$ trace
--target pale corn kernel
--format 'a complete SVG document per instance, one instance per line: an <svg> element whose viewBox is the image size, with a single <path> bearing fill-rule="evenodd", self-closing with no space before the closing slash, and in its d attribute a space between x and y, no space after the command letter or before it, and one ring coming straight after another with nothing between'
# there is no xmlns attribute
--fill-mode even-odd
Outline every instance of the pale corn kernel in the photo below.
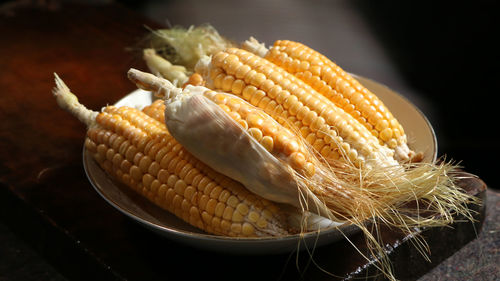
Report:
<svg viewBox="0 0 500 281"><path fill-rule="evenodd" d="M266 76L264 74L260 73L256 73L256 74L252 76L249 82L253 85L257 87L261 87L260 86L264 81L266 81Z"/></svg>
<svg viewBox="0 0 500 281"><path fill-rule="evenodd" d="M237 66L239 62L239 58L235 55L230 55L226 56L223 62L223 64L227 66L228 70L228 72L231 67L236 65ZM234 68L231 72L235 70Z"/></svg>
<svg viewBox="0 0 500 281"><path fill-rule="evenodd" d="M253 211L250 211L249 215L248 213L248 219L252 222L254 223L257 222L260 217L260 216L257 212Z"/></svg>
<svg viewBox="0 0 500 281"><path fill-rule="evenodd" d="M213 216L208 213L209 212L203 211L201 216L203 221L207 224L210 224L212 221Z"/></svg>
<svg viewBox="0 0 500 281"><path fill-rule="evenodd" d="M258 223L256 223L259 228L263 228L267 227L268 222L267 221L267 220L262 217L256 222Z"/></svg>
<svg viewBox="0 0 500 281"><path fill-rule="evenodd" d="M227 220L223 219L222 221L221 219L221 229L226 230L224 231L229 231L231 227L231 223Z"/></svg>
<svg viewBox="0 0 500 281"><path fill-rule="evenodd" d="M256 140L259 142L262 140L263 136L262 131L257 128L249 128L247 132Z"/></svg>
<svg viewBox="0 0 500 281"><path fill-rule="evenodd" d="M244 65L239 66L235 74L236 78L241 79L243 79L251 69L251 67L247 65L243 64Z"/></svg>
<svg viewBox="0 0 500 281"><path fill-rule="evenodd" d="M266 94L265 92L261 90L256 90L253 95L250 99L249 101L252 105L257 106L262 99L263 98L267 95Z"/></svg>
<svg viewBox="0 0 500 281"><path fill-rule="evenodd" d="M206 205L205 209L210 215L214 215L215 211L216 204L218 203L217 201L213 199L209 199Z"/></svg>
<svg viewBox="0 0 500 281"><path fill-rule="evenodd" d="M183 197L177 194L175 194L173 198L172 203L174 210L175 214L178 216L182 216L182 205Z"/></svg>
<svg viewBox="0 0 500 281"><path fill-rule="evenodd" d="M204 81L202 76L201 75L197 73L193 73L189 78L187 82L186 81L186 85L188 84L192 85L197 86L203 85Z"/></svg>
<svg viewBox="0 0 500 281"><path fill-rule="evenodd" d="M306 160L304 154L300 152L294 152L288 157L290 157L291 163L293 167L300 168L304 167L305 163L306 165Z"/></svg>
<svg viewBox="0 0 500 281"><path fill-rule="evenodd" d="M317 138L315 133L311 133L305 137L306 141L311 144L311 143L315 143L314 142Z"/></svg>
<svg viewBox="0 0 500 281"><path fill-rule="evenodd" d="M136 181L141 181L142 179L143 174L141 170L138 166L134 165L132 165L132 167L130 169L130 174L132 178Z"/></svg>
<svg viewBox="0 0 500 281"><path fill-rule="evenodd" d="M393 136L397 139L402 136L402 135L399 129L393 129Z"/></svg>
<svg viewBox="0 0 500 281"><path fill-rule="evenodd" d="M200 180L197 186L197 187L199 191L204 191L206 186L211 182L210 178L206 177L208 176L203 176Z"/></svg>
<svg viewBox="0 0 500 281"><path fill-rule="evenodd" d="M133 163L137 165L139 165L140 160L144 157L144 154L140 152L137 152L134 157L133 159Z"/></svg>
<svg viewBox="0 0 500 281"><path fill-rule="evenodd" d="M242 203L241 203L237 205L236 209L240 214L244 216L248 214L249 210L248 206L246 204Z"/></svg>
<svg viewBox="0 0 500 281"><path fill-rule="evenodd" d="M175 172L175 169L180 160L180 158L176 156L172 158L167 165L167 171L172 174L176 173Z"/></svg>
<svg viewBox="0 0 500 281"><path fill-rule="evenodd" d="M144 174L142 178L142 180L143 186L149 189L150 189L150 187L152 183L155 179L154 177L149 174Z"/></svg>
<svg viewBox="0 0 500 281"><path fill-rule="evenodd" d="M304 106L300 108L297 112L296 116L299 120L303 120L306 115L310 112L310 109L306 106Z"/></svg>
<svg viewBox="0 0 500 281"><path fill-rule="evenodd" d="M97 147L97 152L101 157L105 158L105 157L107 150L107 146L103 144L99 144ZM134 155L130 156L133 157L133 156ZM135 156L135 153L134 154Z"/></svg>
<svg viewBox="0 0 500 281"><path fill-rule="evenodd" d="M199 174L199 173L196 169L191 166L191 164L189 164L185 167L189 167L189 170L185 173L181 173L180 175L188 185L192 185L193 184L193 180L195 176Z"/></svg>
<svg viewBox="0 0 500 281"><path fill-rule="evenodd" d="M216 54L215 54L212 59L214 64L215 65L220 67L221 66L224 64L224 60L230 55L224 52L220 52Z"/></svg>
<svg viewBox="0 0 500 281"><path fill-rule="evenodd" d="M285 145L289 140L288 136L287 136L283 134L279 134L278 136L277 134L275 141L274 146L277 150L281 151L283 150Z"/></svg>
<svg viewBox="0 0 500 281"><path fill-rule="evenodd" d="M264 96L259 102L257 105L258 108L263 108L267 107L267 106L271 101L270 97Z"/></svg>
<svg viewBox="0 0 500 281"><path fill-rule="evenodd" d="M161 169L160 165L156 162L152 162L147 171L147 173L148 173L155 177L157 176L160 169Z"/></svg>
<svg viewBox="0 0 500 281"><path fill-rule="evenodd" d="M175 153L173 151L169 151L171 152L166 153L162 159L161 158L160 165L162 169L168 169L168 167L172 161L175 157Z"/></svg>
<svg viewBox="0 0 500 281"><path fill-rule="evenodd" d="M242 231L242 227L241 223L232 223L231 226L231 231L237 234L241 233Z"/></svg>
<svg viewBox="0 0 500 281"><path fill-rule="evenodd" d="M226 206L223 213L222 218L226 220L231 220L233 216L234 210L234 208L230 206Z"/></svg>
<svg viewBox="0 0 500 281"><path fill-rule="evenodd" d="M233 112L239 115L241 114L239 113L238 113L241 107L242 103L239 99L230 97L227 103L227 105L231 108L232 112Z"/></svg>
<svg viewBox="0 0 500 281"><path fill-rule="evenodd" d="M85 140L85 145L86 149L92 152L96 152L97 147L95 143L91 139L87 138Z"/></svg>
<svg viewBox="0 0 500 281"><path fill-rule="evenodd" d="M283 150L285 154L291 154L291 153L299 150L299 145L297 141L295 140L288 140L284 145Z"/></svg>
<svg viewBox="0 0 500 281"><path fill-rule="evenodd" d="M175 185L179 179L175 174L170 174L170 176L169 174L166 182L169 188L174 188L175 186Z"/></svg>
<svg viewBox="0 0 500 281"><path fill-rule="evenodd" d="M260 141L260 143L267 151L271 152L273 151L274 143L273 138L269 136L264 136Z"/></svg>
<svg viewBox="0 0 500 281"><path fill-rule="evenodd" d="M397 140L393 139L391 139L388 144L388 146L392 149L396 148L398 144L397 145Z"/></svg>
<svg viewBox="0 0 500 281"><path fill-rule="evenodd" d="M211 220L211 224L214 228L215 229L221 229L221 219L219 217L213 216Z"/></svg>
<svg viewBox="0 0 500 281"><path fill-rule="evenodd" d="M229 197L226 203L227 203L227 205L234 208L238 205L239 201L238 198L233 195Z"/></svg>
<svg viewBox="0 0 500 281"><path fill-rule="evenodd" d="M258 129L262 129L264 122L263 118L257 114L249 114L246 119L246 120L248 123L249 127L258 128Z"/></svg>
<svg viewBox="0 0 500 281"><path fill-rule="evenodd" d="M317 138L312 144L313 148L317 151L320 152L326 144L325 141L321 138Z"/></svg>
<svg viewBox="0 0 500 281"><path fill-rule="evenodd" d="M242 229L242 234L246 235L247 236L253 235L255 230L253 226L250 224L246 222L244 224L243 222Z"/></svg>
<svg viewBox="0 0 500 281"><path fill-rule="evenodd" d="M117 153L113 156L112 160L111 160L114 166L119 167L122 161L123 161L123 157L119 154Z"/></svg>
<svg viewBox="0 0 500 281"><path fill-rule="evenodd" d="M285 100L284 105L283 103L284 108L289 109L293 107L298 109L300 105L300 102L299 102L297 97L293 95L291 95ZM296 115L291 112L290 114L294 115Z"/></svg>
<svg viewBox="0 0 500 281"><path fill-rule="evenodd" d="M222 187L220 185L216 185L212 190L210 193L210 197L214 199L218 199L220 194L222 191Z"/></svg>
<svg viewBox="0 0 500 281"><path fill-rule="evenodd" d="M222 86L222 82L223 80L226 75L223 73L218 74L213 80L213 83L216 88L221 88Z"/></svg>
<svg viewBox="0 0 500 281"><path fill-rule="evenodd" d="M255 86L249 85L245 87L242 92L241 95L245 100L249 100L254 94L257 89Z"/></svg>
<svg viewBox="0 0 500 281"><path fill-rule="evenodd" d="M242 222L244 219L243 215L239 212L233 211L231 220L234 222Z"/></svg>
<svg viewBox="0 0 500 281"><path fill-rule="evenodd" d="M205 187L203 191L204 193L205 194L210 195L210 194L212 191L217 185L218 184L212 181L210 181Z"/></svg>
<svg viewBox="0 0 500 281"><path fill-rule="evenodd" d="M167 170L163 169L160 169L158 172L158 180L162 183L168 183L168 179L170 175Z"/></svg>
<svg viewBox="0 0 500 281"><path fill-rule="evenodd" d="M227 96L224 94L220 93L216 93L212 91L205 91L204 94L205 96L213 101L218 104L226 104L227 100Z"/></svg>
<svg viewBox="0 0 500 281"><path fill-rule="evenodd" d="M282 87L278 85L274 85L274 86L270 88L267 92L267 94L271 99L275 99L280 92L282 91Z"/></svg>
<svg viewBox="0 0 500 281"><path fill-rule="evenodd" d="M282 90L277 94L276 99L277 103L282 104L290 97L290 92L286 90Z"/></svg>
<svg viewBox="0 0 500 281"><path fill-rule="evenodd" d="M164 184L162 184L158 189L158 196L163 197L167 191L168 190L168 191L172 191L173 195L174 194L176 193L171 189L168 189L168 187Z"/></svg>
<svg viewBox="0 0 500 281"><path fill-rule="evenodd" d="M305 165L305 169L306 175L311 176L313 176L315 173L315 169L316 169L314 164L310 162L307 162Z"/></svg>
<svg viewBox="0 0 500 281"><path fill-rule="evenodd" d="M312 124L318 117L317 113L314 111L309 111L302 121L303 123L304 124L308 126ZM311 129L313 129L312 126Z"/></svg>
<svg viewBox="0 0 500 281"><path fill-rule="evenodd" d="M195 188L189 185L185 188L183 196L188 200L191 201L191 200L196 192Z"/></svg>
<svg viewBox="0 0 500 281"><path fill-rule="evenodd" d="M181 202L181 210L187 215L189 211L191 205L189 201L185 198L183 198ZM182 218L186 221L190 220L189 219L188 217L184 217L186 218Z"/></svg>
<svg viewBox="0 0 500 281"><path fill-rule="evenodd" d="M142 172L144 173L148 172L148 170L152 162L151 158L148 156L143 156L139 162L139 165L138 165Z"/></svg>
<svg viewBox="0 0 500 281"><path fill-rule="evenodd" d="M158 190L161 185L161 182L159 180L155 179L151 182L150 189L150 191L155 194L157 194Z"/></svg>
<svg viewBox="0 0 500 281"><path fill-rule="evenodd" d="M215 207L215 211L214 212L215 216L220 217L222 217L224 210L226 206L226 205L220 202L218 202Z"/></svg>
<svg viewBox="0 0 500 281"><path fill-rule="evenodd" d="M206 210L207 206L207 204L210 198L207 195L203 194L199 197L199 208L202 210Z"/></svg>
<svg viewBox="0 0 500 281"><path fill-rule="evenodd" d="M275 84L271 79L267 79L265 80L261 83L259 87L264 91L267 92L276 85Z"/></svg>
<svg viewBox="0 0 500 281"><path fill-rule="evenodd" d="M245 86L245 82L239 78L232 83L230 91L237 95L240 95L242 92Z"/></svg>
<svg viewBox="0 0 500 281"><path fill-rule="evenodd" d="M348 154L347 155L350 160L354 162L358 157L358 154L356 150L352 149L348 152Z"/></svg>
<svg viewBox="0 0 500 281"><path fill-rule="evenodd" d="M244 120L239 120L237 121L240 126L242 126L244 130L247 130L248 129L248 125L246 121Z"/></svg>
<svg viewBox="0 0 500 281"><path fill-rule="evenodd" d="M317 131L323 128L324 128L325 123L325 119L323 117L319 116L320 117L315 118L313 122L311 123L311 127L312 131Z"/></svg>
<svg viewBox="0 0 500 281"><path fill-rule="evenodd" d="M231 75L227 75L222 81L221 86L222 90L226 92L228 92L232 90L232 86L235 80L235 78Z"/></svg>
<svg viewBox="0 0 500 281"><path fill-rule="evenodd" d="M200 173L197 172L197 173L193 178L192 182L190 184L198 190L199 190L199 187L198 187L201 180L203 179L204 175Z"/></svg>
<svg viewBox="0 0 500 281"><path fill-rule="evenodd" d="M185 189L187 186L187 184L181 179L180 179L175 183L174 187L174 191L178 194L182 196L184 195Z"/></svg>
<svg viewBox="0 0 500 281"><path fill-rule="evenodd" d="M251 69L245 76L243 79L247 84L251 84L251 82L257 74L257 73L258 72L253 69Z"/></svg>
<svg viewBox="0 0 500 281"><path fill-rule="evenodd" d="M379 135L380 138L384 141L388 141L392 138L393 134L393 130L391 128L387 128L383 130L382 130Z"/></svg>
<svg viewBox="0 0 500 281"><path fill-rule="evenodd" d="M130 169L132 165L129 160L124 159L121 163L120 165L120 169L123 171L130 171Z"/></svg>
<svg viewBox="0 0 500 281"><path fill-rule="evenodd" d="M228 199L231 195L231 193L226 190L223 190L220 194L218 200L223 203L226 203Z"/></svg>
<svg viewBox="0 0 500 281"><path fill-rule="evenodd" d="M115 154L116 154L114 150L112 148L108 148L105 153L106 156L105 156L107 160L111 161L112 163L112 160Z"/></svg>
<svg viewBox="0 0 500 281"><path fill-rule="evenodd" d="M350 150L351 148L349 144L349 143L346 142L342 142L341 147L342 150L346 152Z"/></svg>

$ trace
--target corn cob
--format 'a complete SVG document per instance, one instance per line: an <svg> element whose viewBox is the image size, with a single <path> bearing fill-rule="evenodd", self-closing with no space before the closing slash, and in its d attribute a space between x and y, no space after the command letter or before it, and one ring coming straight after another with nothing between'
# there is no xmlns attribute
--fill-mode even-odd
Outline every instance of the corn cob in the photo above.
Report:
<svg viewBox="0 0 500 281"><path fill-rule="evenodd" d="M297 185L289 166L297 168L300 172L314 174L312 163L307 163L306 152L295 139L295 135L281 126L269 116L238 98L225 94L215 92L200 86L196 87L189 85L183 90L175 87L166 80L131 68L128 74L130 79L143 89L157 92L166 97L165 122L170 133L189 151L198 158L220 172L244 184L247 188L265 198L275 201L300 206ZM314 194L310 194L311 202L317 200ZM311 193L305 188L302 192ZM290 165L283 165L283 160Z"/></svg>
<svg viewBox="0 0 500 281"><path fill-rule="evenodd" d="M173 213L180 218L206 232L229 236L281 236L289 233L283 214L276 205L249 192L240 184L216 172L192 156L170 135L163 124L134 108L109 106L104 108L102 112L91 111L81 105L63 82L56 76L57 89L53 90L59 105L70 112L86 124L89 128L85 145L102 168L115 178L144 196L159 206Z"/></svg>
<svg viewBox="0 0 500 281"><path fill-rule="evenodd" d="M358 166L363 165L385 167L399 164L393 158L393 152L389 149L380 145L378 139L369 132L360 122L313 89L301 80L265 59L244 50L235 48L230 48L225 51L217 53L211 60L207 59L200 60L195 69L206 81L207 87L230 92L248 101L253 105L263 109L267 113L279 122L293 131L301 134L311 146L329 161L345 160L353 163Z"/></svg>
<svg viewBox="0 0 500 281"><path fill-rule="evenodd" d="M233 95L222 92L218 92L208 89L204 89L202 95L216 104L223 110L251 136L273 155L283 160L299 171L310 176L314 175L315 169L310 156L306 148L297 136L290 131L279 124L273 118L266 114L261 110L249 104L243 100ZM147 107L143 109L160 122L165 123L165 116L164 112L166 108L163 102L156 100L153 107ZM160 79L156 77L150 76L146 73L131 70L129 76L134 75L134 80L140 78L143 86L146 79ZM160 89L146 88L148 90L157 91Z"/></svg>
<svg viewBox="0 0 500 281"><path fill-rule="evenodd" d="M395 151L395 158L399 161L407 161L416 156L414 152L410 150L407 144L407 137L402 126L377 96L362 85L353 77L323 55L300 43L287 40L277 40L269 50L253 38L244 43L245 48L274 63L302 80L355 118L369 130L379 141Z"/></svg>
<svg viewBox="0 0 500 281"><path fill-rule="evenodd" d="M318 229L318 225L322 225L322 227L327 227L335 224L335 222L306 211L301 211L294 209L287 208L288 221L289 221L293 229L314 230ZM166 122L165 121L165 112L166 108L165 104L163 100L158 99L151 104L147 106L142 110L144 113L162 123ZM337 200L338 205L340 205L347 200L343 199L345 200ZM346 196L346 191L343 193L344 198ZM251 136L255 138L254 134ZM337 207L337 209L343 209L338 207ZM293 162L289 164L293 165ZM338 223L338 219L335 221ZM304 222L307 225L303 225ZM359 199L360 197L356 198Z"/></svg>

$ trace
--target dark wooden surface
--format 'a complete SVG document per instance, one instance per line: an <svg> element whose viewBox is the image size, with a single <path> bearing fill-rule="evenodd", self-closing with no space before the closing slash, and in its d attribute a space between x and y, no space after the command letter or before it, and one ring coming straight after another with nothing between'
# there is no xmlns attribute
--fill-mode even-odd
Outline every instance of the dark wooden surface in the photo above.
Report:
<svg viewBox="0 0 500 281"><path fill-rule="evenodd" d="M153 27L158 25L117 4L93 5L64 4L48 7L22 7L0 19L0 120L0 219L17 235L24 240L69 280L113 280L155 280L182 275L185 279L257 280L334 280L333 276L326 275L310 262L306 253L300 253L296 268L295 254L258 256L232 255L204 251L176 243L152 233L131 221L108 205L90 186L82 168L82 149L85 127L57 106L50 93L53 86L53 72L57 72L89 108L96 109L113 102L135 88L124 75L130 67L145 68L133 46L147 33L144 24ZM475 237L472 223L456 224L454 229L434 229L423 233L431 247L433 263L424 262L412 246L396 233L385 231L386 241L392 246L390 255L395 263L395 271L401 279L413 281ZM361 259L346 241L319 248L313 256L318 265L333 273L343 276L362 277L372 273L373 266ZM478 179L462 184L479 196L484 196L484 183ZM476 230L480 228L484 209L479 209ZM354 235L353 241L361 248L362 238Z"/></svg>

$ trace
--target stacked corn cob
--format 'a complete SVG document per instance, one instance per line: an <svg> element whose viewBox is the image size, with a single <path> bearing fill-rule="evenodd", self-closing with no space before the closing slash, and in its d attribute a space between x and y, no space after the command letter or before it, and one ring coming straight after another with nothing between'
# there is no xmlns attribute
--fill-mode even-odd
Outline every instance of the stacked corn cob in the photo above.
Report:
<svg viewBox="0 0 500 281"><path fill-rule="evenodd" d="M71 112L89 127L85 145L104 170L153 202L193 225L210 233L234 236L285 236L292 230L280 205L272 202L287 203L332 219L357 225L364 231L368 242L378 254L385 256L378 240L363 224L369 218L409 232L412 226L446 225L452 222L454 212L470 216L466 204L475 200L456 187L449 172L455 168L452 164L418 163L422 155L409 149L403 128L381 101L352 77L324 56L299 43L278 40L270 50L252 38L238 48L226 42L202 47L209 56L186 54L188 58L198 57L195 67L192 58L182 66L172 64L152 50L145 50L144 58L152 72L166 79L132 69L128 73L130 79L140 88L152 91L165 98L165 102L159 100L140 111L132 108L107 106L100 113L85 109L59 78L54 93L60 105ZM409 208L408 202L419 201L418 209ZM382 265L384 273L390 272L390 266ZM427 210L424 216L419 209Z"/></svg>
<svg viewBox="0 0 500 281"><path fill-rule="evenodd" d="M94 158L107 173L144 196L159 206L171 212L194 226L211 233L229 236L278 236L287 235L289 231L285 216L278 206L247 191L242 185L215 171L192 156L170 135L163 124L155 119L155 105L148 106L142 112L134 108L107 106L100 112L91 111L83 106L60 79L56 78L57 86L54 93L60 106L69 111L89 127L85 144L86 149L92 153Z"/></svg>

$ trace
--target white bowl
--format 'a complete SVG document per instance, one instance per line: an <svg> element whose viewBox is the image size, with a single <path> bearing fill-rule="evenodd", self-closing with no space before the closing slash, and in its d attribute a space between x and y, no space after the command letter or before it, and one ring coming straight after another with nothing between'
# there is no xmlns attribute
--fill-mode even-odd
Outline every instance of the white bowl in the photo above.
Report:
<svg viewBox="0 0 500 281"><path fill-rule="evenodd" d="M161 209L123 185L108 177L92 158L89 152L84 147L83 156L83 164L88 178L95 189L106 201L118 210L140 224L165 237L191 246L214 251L242 254L266 254L291 252L297 249L300 241L301 248L308 247L317 247L340 240L358 230L355 226L349 225L322 229L318 232L310 232L303 235L290 235L281 237L241 238L226 237L208 234L188 224L175 216ZM376 82L362 77L355 76L361 83L379 97L404 127L410 141L409 145L415 151L420 151L424 153L424 161L430 162L436 160L437 148L437 141L432 127L425 116L416 107L403 97L386 87ZM152 93L137 89L117 102L116 106L129 106L141 109L152 102L153 98Z"/></svg>

